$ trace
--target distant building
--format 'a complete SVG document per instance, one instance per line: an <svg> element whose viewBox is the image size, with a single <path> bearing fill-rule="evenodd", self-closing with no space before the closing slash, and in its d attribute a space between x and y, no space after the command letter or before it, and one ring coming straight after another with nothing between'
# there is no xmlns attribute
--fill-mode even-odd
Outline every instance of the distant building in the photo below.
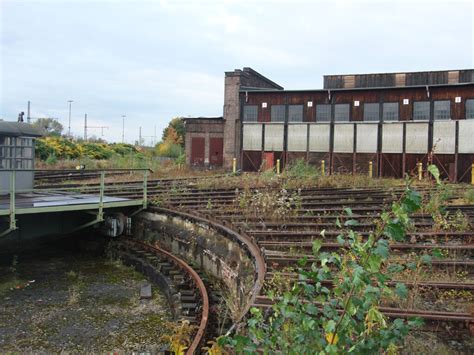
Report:
<svg viewBox="0 0 474 355"><path fill-rule="evenodd" d="M212 125L206 120L191 119L186 125L186 153L188 165L210 165L210 139L192 140L191 136L200 131L210 133L217 129L223 132L223 166L229 169L235 156L241 169L249 171L271 166L280 158L282 166L298 159L304 159L310 163L319 165L321 160L325 160L328 172L367 173L369 162L373 162L374 175L400 177L415 170L418 161L425 165L430 160L439 167L443 176L455 181L467 181L470 177L470 167L474 159L474 69L423 72L337 75L324 75L324 88L313 90L285 90L280 86L250 68L225 73L224 116Z"/></svg>

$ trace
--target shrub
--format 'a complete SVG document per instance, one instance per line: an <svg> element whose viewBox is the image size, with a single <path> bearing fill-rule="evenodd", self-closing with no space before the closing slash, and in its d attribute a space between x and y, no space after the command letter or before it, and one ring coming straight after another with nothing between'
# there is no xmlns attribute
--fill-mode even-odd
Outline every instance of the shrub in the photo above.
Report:
<svg viewBox="0 0 474 355"><path fill-rule="evenodd" d="M319 176L318 170L319 169L314 166L306 163L304 159L298 159L293 163L288 166L284 173L286 176L296 178L302 178L315 176Z"/></svg>
<svg viewBox="0 0 474 355"><path fill-rule="evenodd" d="M157 146L157 155L162 157L166 157L177 158L184 153L184 150L182 146L178 144L167 142L162 142L164 143L159 143Z"/></svg>

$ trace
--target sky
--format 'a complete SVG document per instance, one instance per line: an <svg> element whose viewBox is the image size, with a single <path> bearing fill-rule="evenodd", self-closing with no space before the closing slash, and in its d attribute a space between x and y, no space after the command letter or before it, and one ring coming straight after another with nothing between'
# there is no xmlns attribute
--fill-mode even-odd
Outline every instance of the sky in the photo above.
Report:
<svg viewBox="0 0 474 355"><path fill-rule="evenodd" d="M417 71L473 68L474 49L473 28L474 8L473 1L314 1L307 0L171 1L11 0L0 0L0 119L16 120L20 111L27 112L27 102L31 100L31 118L55 117L68 129L68 100L73 100L71 130L74 135L82 136L84 131L84 114L88 114L88 126L106 126L103 138L109 141L122 141L122 115L125 115L125 141L131 143L138 139L140 126L146 143L152 143L156 130L157 140L172 117L221 116L223 112L224 72L245 67L251 67L287 89L322 89L322 75L329 74ZM87 133L101 138L101 129L91 127Z"/></svg>

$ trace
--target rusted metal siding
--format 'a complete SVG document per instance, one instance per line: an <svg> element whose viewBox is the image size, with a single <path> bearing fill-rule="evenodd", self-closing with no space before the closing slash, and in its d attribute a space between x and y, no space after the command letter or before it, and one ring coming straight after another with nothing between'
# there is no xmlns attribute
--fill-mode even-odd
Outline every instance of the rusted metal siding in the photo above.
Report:
<svg viewBox="0 0 474 355"><path fill-rule="evenodd" d="M459 82L462 83L474 82L474 69L469 69L471 70L460 70L459 73Z"/></svg>
<svg viewBox="0 0 474 355"><path fill-rule="evenodd" d="M287 120L289 105L303 105L303 118L301 123L279 123L280 129L276 132L266 129L276 124L265 124L265 147L260 149L261 158L266 151L281 154L282 162L304 157L311 163L320 164L320 160L325 159L327 168L333 171L342 171L353 172L366 171L368 162L373 161L374 174L403 177L404 173L416 169L417 162L421 161L426 163L429 150L434 144L434 156L441 168L443 176L467 179L460 172L474 156L472 140L474 130L465 119L465 105L467 99L474 99L474 84L419 87L402 86L403 80L408 81L408 73L397 73L392 77L364 77L365 85L384 80L388 83L392 80L398 87L378 89L313 90L303 91L241 92L242 103L258 105L258 122L271 122L271 105L284 105ZM343 104L350 104L350 122L357 123L357 128L344 133L340 123L319 123L317 115L317 106L330 104L334 115L334 105ZM364 123L364 103L375 103L381 107L386 102L398 103L399 121L391 123ZM450 114L452 121L435 121L429 124L429 118L433 119L433 109L434 101L449 100L451 110ZM414 102L427 102L431 109L426 121L412 122ZM429 76L420 75L417 80L426 80L435 83L445 79L455 81L457 73L446 73ZM455 152L453 148L457 140L454 120L459 120L459 160L455 162ZM472 72L459 71L459 82ZM354 85L363 85L362 79L354 76ZM252 160L252 165L256 165L256 153ZM332 79L344 83L342 77ZM307 131L307 141L303 138ZM304 129L306 122L309 130ZM243 133L245 142L245 127ZM458 166L457 173L454 164ZM354 127L354 123L347 126ZM247 159L247 166L251 159Z"/></svg>
<svg viewBox="0 0 474 355"><path fill-rule="evenodd" d="M437 72L424 72L406 73L406 86L425 85L431 85L448 84L448 71L443 71Z"/></svg>
<svg viewBox="0 0 474 355"><path fill-rule="evenodd" d="M332 91L329 93L326 91L301 91L295 92L281 91L258 93L260 92L249 92L247 95L247 100L246 104L258 106L258 122L271 122L271 105L303 105L303 122L312 122L317 121L316 114L316 105L321 104L350 104L350 121L363 121L363 115L364 103L398 102L399 106L399 121L411 121L413 117L413 101L422 101L451 100L451 115L452 119L465 119L465 99L474 99L474 85L459 85L436 87L429 87L428 90L424 87L413 88L413 87L378 89ZM461 103L455 103L455 97L461 97ZM267 108L262 108L263 102L267 103ZM355 100L359 102L359 106L354 105ZM245 103L245 93L241 96ZM308 102L312 102L312 107L308 107Z"/></svg>
<svg viewBox="0 0 474 355"><path fill-rule="evenodd" d="M242 154L242 167L243 171L257 171L260 169L262 162L262 153L259 151L243 151Z"/></svg>
<svg viewBox="0 0 474 355"><path fill-rule="evenodd" d="M360 75L356 75L356 83L355 88L362 88L385 87L391 87L396 85L396 74L376 74Z"/></svg>
<svg viewBox="0 0 474 355"><path fill-rule="evenodd" d="M447 84L454 84L460 82L474 82L473 75L474 70L453 70L451 71L430 71L420 72L398 73L385 73L336 75L328 75L324 76L324 89L361 88L382 88L400 86L440 85Z"/></svg>

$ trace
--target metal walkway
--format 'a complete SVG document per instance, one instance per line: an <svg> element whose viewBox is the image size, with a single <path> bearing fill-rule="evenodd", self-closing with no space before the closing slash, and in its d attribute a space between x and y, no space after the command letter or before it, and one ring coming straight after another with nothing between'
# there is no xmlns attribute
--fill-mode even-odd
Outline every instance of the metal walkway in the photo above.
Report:
<svg viewBox="0 0 474 355"><path fill-rule="evenodd" d="M22 190L16 189L16 170L1 170L4 172L9 172L10 177L9 191L0 191L0 217L8 218L8 227L5 231L0 231L0 237L18 229L17 222L17 216L45 213L84 211L96 215L95 219L81 226L83 228L104 221L104 210L113 208L136 207L138 211L147 208L147 185L148 169L142 169L124 170L122 171L138 172L143 174L143 180L138 182L131 182L128 184L119 186L122 190L133 189L136 191L141 188L142 192L141 198L133 199L107 196L107 191L111 191L115 189L113 182L106 185L106 175L108 171L113 171L115 174L117 170L104 170L99 172L100 184L98 189L97 186L87 186L87 184L81 186L42 189Z"/></svg>

